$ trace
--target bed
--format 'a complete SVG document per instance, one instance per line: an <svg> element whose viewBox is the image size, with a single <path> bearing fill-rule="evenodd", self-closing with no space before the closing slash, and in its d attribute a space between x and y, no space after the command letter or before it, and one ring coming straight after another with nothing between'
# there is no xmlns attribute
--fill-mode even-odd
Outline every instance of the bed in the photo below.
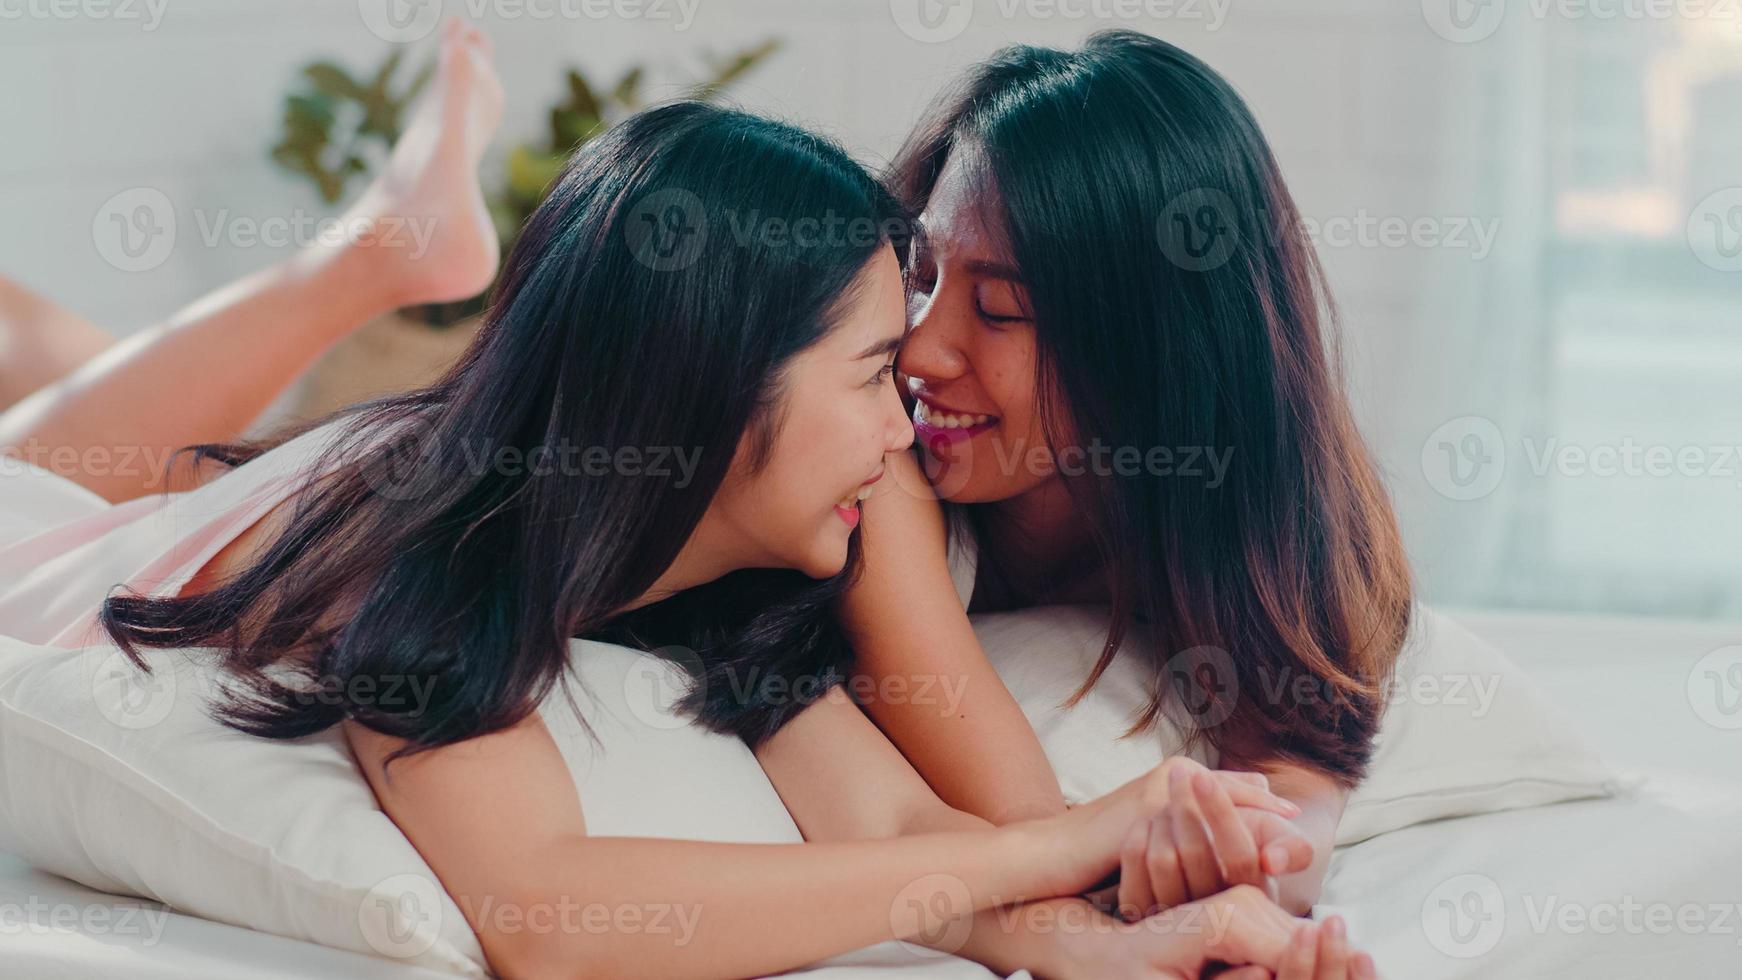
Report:
<svg viewBox="0 0 1742 980"><path fill-rule="evenodd" d="M1640 778L1639 786L1624 796L1444 820L1395 831L1338 850L1319 910L1346 915L1356 941L1375 954L1383 975L1395 978L1742 978L1742 730L1720 727L1689 706L1689 673L1704 653L1742 640L1742 627L1463 611L1460 621L1510 654L1579 719L1611 762ZM103 895L0 854L0 975L42 980L107 977L149 980L274 980L335 977L430 980L444 975L183 915L148 902ZM983 978L994 975L976 964L889 942L798 972L816 980L898 977Z"/></svg>

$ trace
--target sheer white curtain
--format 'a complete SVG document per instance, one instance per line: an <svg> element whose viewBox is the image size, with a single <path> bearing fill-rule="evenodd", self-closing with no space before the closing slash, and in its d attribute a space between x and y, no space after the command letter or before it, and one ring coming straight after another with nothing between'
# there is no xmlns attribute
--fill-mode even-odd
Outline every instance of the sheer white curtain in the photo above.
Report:
<svg viewBox="0 0 1742 980"><path fill-rule="evenodd" d="M1388 469L1424 591L1432 600L1466 604L1729 617L1742 613L1742 31L1723 17L1605 18L1538 5L1508 4L1504 23L1488 38L1445 48L1440 98L1426 108L1438 163L1415 189L1432 213L1500 221L1493 248L1479 261L1458 261L1444 249L1421 249L1413 298L1394 322L1357 322L1360 345L1378 353L1362 363L1364 416Z"/></svg>

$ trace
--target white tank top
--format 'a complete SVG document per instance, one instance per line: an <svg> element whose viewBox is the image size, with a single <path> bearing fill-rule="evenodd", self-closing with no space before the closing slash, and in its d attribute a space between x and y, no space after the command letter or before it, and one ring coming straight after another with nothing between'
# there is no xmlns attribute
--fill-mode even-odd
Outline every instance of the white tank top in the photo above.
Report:
<svg viewBox="0 0 1742 980"><path fill-rule="evenodd" d="M40 645L77 648L107 641L95 616L103 600L119 586L152 596L174 595L216 554L309 479L312 461L337 433L338 423L329 423L289 441L191 491L157 494L113 505L67 479L15 459L0 459L0 633Z"/></svg>
<svg viewBox="0 0 1742 980"><path fill-rule="evenodd" d="M106 642L95 615L103 600L121 586L152 597L174 595L220 551L315 474L308 469L337 433L335 422L304 434L191 491L157 494L113 505L72 481L20 461L0 458L0 634L43 645L77 648ZM970 530L958 523L949 534L947 554L949 572L964 611L969 607L977 577L977 549Z"/></svg>

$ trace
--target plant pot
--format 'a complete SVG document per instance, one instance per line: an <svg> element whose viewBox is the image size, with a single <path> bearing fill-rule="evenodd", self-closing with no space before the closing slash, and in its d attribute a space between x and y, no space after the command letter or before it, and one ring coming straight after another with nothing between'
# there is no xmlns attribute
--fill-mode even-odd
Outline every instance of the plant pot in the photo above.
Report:
<svg viewBox="0 0 1742 980"><path fill-rule="evenodd" d="M482 317L473 317L445 327L433 327L395 313L368 322L325 354L306 375L290 409L297 418L310 419L367 399L422 387L439 379L459 359L477 333Z"/></svg>

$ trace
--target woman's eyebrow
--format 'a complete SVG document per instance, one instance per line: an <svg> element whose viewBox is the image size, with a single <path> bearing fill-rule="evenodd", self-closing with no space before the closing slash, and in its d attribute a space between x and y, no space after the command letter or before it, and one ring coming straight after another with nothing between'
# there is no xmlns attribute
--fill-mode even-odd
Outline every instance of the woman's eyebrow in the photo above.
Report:
<svg viewBox="0 0 1742 980"><path fill-rule="evenodd" d="M1001 263L982 260L970 260L963 263L963 267L971 273L984 278L1005 280L1015 283L1022 283L1022 277L1017 269L1011 266Z"/></svg>
<svg viewBox="0 0 1742 980"><path fill-rule="evenodd" d="M898 351L906 337L900 337L886 338L874 344L855 356L854 360L861 360L872 357L886 357Z"/></svg>

